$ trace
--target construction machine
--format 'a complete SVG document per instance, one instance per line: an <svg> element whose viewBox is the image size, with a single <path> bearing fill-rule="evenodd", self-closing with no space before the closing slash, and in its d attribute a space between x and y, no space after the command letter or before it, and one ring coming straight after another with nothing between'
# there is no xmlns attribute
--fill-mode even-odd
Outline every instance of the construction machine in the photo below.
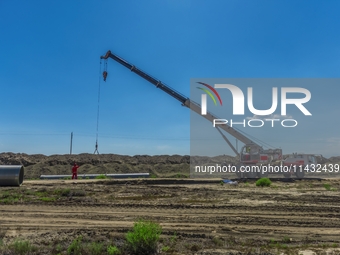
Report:
<svg viewBox="0 0 340 255"><path fill-rule="evenodd" d="M222 136L223 138L239 158L239 162L237 165L238 169L243 165L271 164L276 163L281 163L282 159L282 149L278 148L272 149L265 149L260 145L246 136L241 132L232 127L227 124L223 124L215 127ZM110 50L104 55L99 58L107 60L109 57L149 82L161 90L179 101L184 106L195 112L206 119L213 124L214 119L219 119L215 115L208 111L205 115L201 115L201 105L191 100L187 97L168 86L159 80L149 75L135 66L129 63L120 57L114 54ZM233 145L221 130L226 132L244 144L244 145L239 153ZM253 178L266 176L268 173L256 172L254 171L245 173L238 171L237 172L238 177L244 177ZM108 74L106 70L102 73L105 81Z"/></svg>
<svg viewBox="0 0 340 255"><path fill-rule="evenodd" d="M308 171L312 172L312 169L316 168L318 162L317 161L317 157L319 157L323 158L322 155L309 154L299 153L295 153L288 155L283 161L283 165L288 167L289 171L284 173L284 176L288 178L292 177L294 175L298 178L302 178L305 176L305 172L309 172Z"/></svg>

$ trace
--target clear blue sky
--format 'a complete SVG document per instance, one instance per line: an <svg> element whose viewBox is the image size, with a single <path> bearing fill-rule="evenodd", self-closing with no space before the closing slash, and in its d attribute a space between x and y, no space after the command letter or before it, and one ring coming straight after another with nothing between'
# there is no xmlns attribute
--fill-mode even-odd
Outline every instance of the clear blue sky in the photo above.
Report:
<svg viewBox="0 0 340 255"><path fill-rule="evenodd" d="M190 96L190 79L199 77L270 78L302 77L313 78L339 77L340 48L339 19L340 2L335 0L323 1L270 0L248 1L231 0L209 1L198 0L92 1L0 1L0 82L1 86L0 115L0 152L18 152L32 154L69 154L70 132L74 134L73 153L92 153L95 145L100 56L109 50L186 95ZM101 82L101 92L99 130L99 153L134 154L190 154L190 112L178 102L114 61L109 59L107 83ZM305 128L299 131L305 136L294 144L285 139L278 141L267 141L267 137L260 131L249 130L256 137L282 148L287 153L300 150L332 156L340 154L339 113L339 98L340 87L333 87L333 93L327 94L322 86L313 88L312 97L322 95L309 105L317 115L307 121L312 130ZM302 147L296 148L296 144L306 144L306 148ZM226 146L226 155L232 153ZM320 120L328 121L321 126Z"/></svg>

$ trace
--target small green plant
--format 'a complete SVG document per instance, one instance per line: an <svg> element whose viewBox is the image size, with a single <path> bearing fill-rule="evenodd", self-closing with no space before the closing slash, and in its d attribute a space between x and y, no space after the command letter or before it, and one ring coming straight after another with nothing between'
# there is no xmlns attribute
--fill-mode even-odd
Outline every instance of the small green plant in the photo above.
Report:
<svg viewBox="0 0 340 255"><path fill-rule="evenodd" d="M107 179L107 176L103 174L96 176L95 179Z"/></svg>
<svg viewBox="0 0 340 255"><path fill-rule="evenodd" d="M33 249L32 245L27 241L17 240L8 247L16 253L14 254L18 254L23 255L28 253L32 251Z"/></svg>
<svg viewBox="0 0 340 255"><path fill-rule="evenodd" d="M61 253L62 249L62 248L61 244L57 244L56 249L55 247L56 252Z"/></svg>
<svg viewBox="0 0 340 255"><path fill-rule="evenodd" d="M39 199L42 201L45 202L53 202L57 199L53 197L43 197Z"/></svg>
<svg viewBox="0 0 340 255"><path fill-rule="evenodd" d="M71 191L68 187L67 189L63 189L61 193L62 196L69 196L71 193Z"/></svg>
<svg viewBox="0 0 340 255"><path fill-rule="evenodd" d="M331 191L337 191L337 189L333 187L329 184L325 184L323 185L326 190Z"/></svg>
<svg viewBox="0 0 340 255"><path fill-rule="evenodd" d="M266 177L262 178L261 178L256 181L256 186L265 187L269 187L272 183L270 179Z"/></svg>
<svg viewBox="0 0 340 255"><path fill-rule="evenodd" d="M282 242L287 243L289 243L291 240L292 239L287 236L285 236L282 238Z"/></svg>
<svg viewBox="0 0 340 255"><path fill-rule="evenodd" d="M177 234L175 231L174 233L170 239L170 241L172 244L176 243L177 239Z"/></svg>
<svg viewBox="0 0 340 255"><path fill-rule="evenodd" d="M65 177L62 179L67 180L71 180L71 179L70 175L69 177Z"/></svg>
<svg viewBox="0 0 340 255"><path fill-rule="evenodd" d="M74 240L73 241L70 245L67 250L67 254L72 255L70 254L75 255L81 255L82 251L82 236L80 236Z"/></svg>
<svg viewBox="0 0 340 255"><path fill-rule="evenodd" d="M0 195L0 203L9 204L13 204L19 202L19 199L21 199L24 197L20 194L11 192L11 193L8 191L6 191Z"/></svg>
<svg viewBox="0 0 340 255"><path fill-rule="evenodd" d="M220 185L223 186L224 185L223 181L220 181Z"/></svg>
<svg viewBox="0 0 340 255"><path fill-rule="evenodd" d="M157 175L153 174L151 174L150 178L157 178Z"/></svg>
<svg viewBox="0 0 340 255"><path fill-rule="evenodd" d="M164 252L166 252L170 250L170 247L168 246L163 246L161 250Z"/></svg>
<svg viewBox="0 0 340 255"><path fill-rule="evenodd" d="M100 255L102 254L104 249L103 248L103 244L95 242L92 242L91 245L90 243L88 248L91 255Z"/></svg>
<svg viewBox="0 0 340 255"><path fill-rule="evenodd" d="M160 225L156 223L149 221L140 220L134 224L133 230L126 234L127 248L132 254L138 254L142 255L153 254L157 251L157 246L162 229Z"/></svg>
<svg viewBox="0 0 340 255"><path fill-rule="evenodd" d="M170 241L171 243L175 243L177 240L177 235L176 230L172 236L171 235Z"/></svg>
<svg viewBox="0 0 340 255"><path fill-rule="evenodd" d="M218 246L223 246L224 243L223 240L219 239L221 238L216 237L215 236L212 240L215 245Z"/></svg>
<svg viewBox="0 0 340 255"><path fill-rule="evenodd" d="M331 186L330 184L323 184L324 188L329 191L330 191L332 187Z"/></svg>
<svg viewBox="0 0 340 255"><path fill-rule="evenodd" d="M107 247L107 251L108 255L119 255L121 253L119 249L115 246L108 245L110 246Z"/></svg>
<svg viewBox="0 0 340 255"><path fill-rule="evenodd" d="M86 178L87 180L91 178L87 176Z"/></svg>

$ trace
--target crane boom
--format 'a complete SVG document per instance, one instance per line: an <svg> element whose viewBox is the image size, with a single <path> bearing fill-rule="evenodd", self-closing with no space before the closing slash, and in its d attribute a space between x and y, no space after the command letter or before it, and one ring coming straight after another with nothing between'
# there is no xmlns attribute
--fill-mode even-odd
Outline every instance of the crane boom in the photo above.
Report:
<svg viewBox="0 0 340 255"><path fill-rule="evenodd" d="M106 59L111 58L151 83L176 99L182 103L182 105L187 107L206 119L212 123L214 119L220 119L209 112L205 115L201 115L201 106L197 103L191 100L160 81L147 74L133 65L132 65L123 59L109 51L103 56L101 56L101 59ZM247 145L251 144L252 146L257 147L262 151L262 147L238 131L227 124L223 124L218 127L222 129L240 141Z"/></svg>

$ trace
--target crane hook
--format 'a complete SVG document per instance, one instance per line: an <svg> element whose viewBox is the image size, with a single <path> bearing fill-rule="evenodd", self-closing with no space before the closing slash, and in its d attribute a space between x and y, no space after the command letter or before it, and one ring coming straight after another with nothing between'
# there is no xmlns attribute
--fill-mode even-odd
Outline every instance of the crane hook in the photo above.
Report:
<svg viewBox="0 0 340 255"><path fill-rule="evenodd" d="M107 71L103 71L103 78L105 82L108 74Z"/></svg>

